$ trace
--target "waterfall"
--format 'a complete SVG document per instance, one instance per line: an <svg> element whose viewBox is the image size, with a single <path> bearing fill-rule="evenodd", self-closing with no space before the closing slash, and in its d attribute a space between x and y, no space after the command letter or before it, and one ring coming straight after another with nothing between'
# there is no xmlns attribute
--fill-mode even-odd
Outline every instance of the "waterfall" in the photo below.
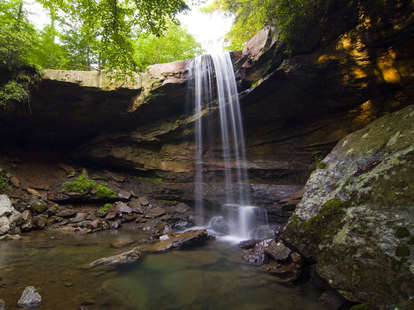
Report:
<svg viewBox="0 0 414 310"><path fill-rule="evenodd" d="M221 213L210 220L209 226L217 231L243 239L249 238L249 233L257 226L267 224L267 215L264 209L255 206L251 206L244 133L238 93L232 61L229 52L221 54L200 56L195 59L192 66L192 71L194 79L194 97L196 118L195 131L195 187L194 191L197 223L199 225L205 224L206 220L203 203L204 187L204 176L203 147L206 143L203 139L203 109L211 107L215 103L218 107L219 112L222 155L222 160L224 168L224 185L226 196L221 207Z"/></svg>

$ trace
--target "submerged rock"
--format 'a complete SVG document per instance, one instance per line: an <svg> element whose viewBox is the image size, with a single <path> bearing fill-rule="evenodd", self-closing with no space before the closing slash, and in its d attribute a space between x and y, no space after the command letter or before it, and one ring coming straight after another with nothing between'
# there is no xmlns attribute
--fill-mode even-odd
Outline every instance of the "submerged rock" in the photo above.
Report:
<svg viewBox="0 0 414 310"><path fill-rule="evenodd" d="M266 254L265 255L265 250L273 241L273 239L266 239L264 240L259 242L255 244L254 248L251 249L242 255L242 258L248 262L249 263L255 265L262 265L268 262L268 258Z"/></svg>
<svg viewBox="0 0 414 310"><path fill-rule="evenodd" d="M18 307L29 308L35 308L40 307L42 300L41 296L33 286L29 286L24 289L24 290L17 304Z"/></svg>
<svg viewBox="0 0 414 310"><path fill-rule="evenodd" d="M103 265L104 266L115 266L134 263L140 260L141 256L141 251L139 247L137 247L129 251L116 255L109 257L107 257L96 260L89 264L90 267L94 267Z"/></svg>
<svg viewBox="0 0 414 310"><path fill-rule="evenodd" d="M363 129L351 134L338 143L331 153L322 161L323 165L312 174L306 186L303 198L294 215L290 220L282 237L293 245L304 255L317 261L316 272L347 299L385 307L398 304L414 294L414 190L414 106L409 106L399 111L387 115L375 121Z"/></svg>

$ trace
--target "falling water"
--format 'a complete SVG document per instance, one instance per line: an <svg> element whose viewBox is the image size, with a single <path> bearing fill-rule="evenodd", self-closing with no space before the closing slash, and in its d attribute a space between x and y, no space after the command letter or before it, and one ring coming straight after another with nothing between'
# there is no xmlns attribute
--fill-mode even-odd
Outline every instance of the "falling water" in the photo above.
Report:
<svg viewBox="0 0 414 310"><path fill-rule="evenodd" d="M193 66L195 97L195 111L197 115L195 139L196 146L195 155L195 191L196 213L199 220L198 225L205 221L204 215L203 198L204 189L203 184L203 171L204 167L203 160L203 119L201 115L203 107L207 107L216 99L219 109L223 161L224 167L224 180L226 196L226 200L222 207L221 215L212 219L212 223L228 226L221 231L243 239L249 238L249 232L258 225L267 224L267 215L263 209L250 205L250 196L243 126L235 76L229 52L222 54L209 56L205 54L195 59Z"/></svg>

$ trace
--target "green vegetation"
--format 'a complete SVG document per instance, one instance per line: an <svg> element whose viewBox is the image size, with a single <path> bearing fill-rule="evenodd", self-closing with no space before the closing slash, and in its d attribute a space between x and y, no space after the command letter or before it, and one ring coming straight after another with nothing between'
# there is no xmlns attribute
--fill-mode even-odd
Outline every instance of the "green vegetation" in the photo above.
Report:
<svg viewBox="0 0 414 310"><path fill-rule="evenodd" d="M163 181L163 179L159 177L138 177L138 180L145 181L147 181L157 183L162 183Z"/></svg>
<svg viewBox="0 0 414 310"><path fill-rule="evenodd" d="M235 19L232 28L226 37L229 44L227 49L238 50L242 49L247 41L260 30L267 25L276 25L281 32L280 36L289 43L293 43L297 39L296 35L304 29L306 16L311 12L313 1L295 0L254 0L250 1L242 0L215 0L212 4L204 9L206 11L223 10L235 15Z"/></svg>
<svg viewBox="0 0 414 310"><path fill-rule="evenodd" d="M104 205L104 206L98 209L99 214L103 215L104 214L110 209L112 208L112 204L108 203L107 203L105 204Z"/></svg>
<svg viewBox="0 0 414 310"><path fill-rule="evenodd" d="M201 48L191 35L177 24L176 15L187 9L184 0L153 0L133 1L93 0L89 1L77 0L73 1L63 0L37 0L49 14L50 23L39 31L29 22L25 3L21 0L5 0L0 2L0 70L14 71L26 66L35 66L39 68L90 70L98 68L104 70L116 70L124 73L141 71L151 64L164 62L194 57L201 53ZM25 99L23 89L13 83L6 87L13 92L4 91L2 100L13 100L20 101ZM4 86L8 81L0 81L0 87ZM6 93L10 93L11 98L4 98Z"/></svg>
<svg viewBox="0 0 414 310"><path fill-rule="evenodd" d="M109 188L108 188L106 184L97 184L97 186L95 188L96 194L98 197L102 197L102 198L106 197L111 198L115 198L117 195L117 193Z"/></svg>
<svg viewBox="0 0 414 310"><path fill-rule="evenodd" d="M117 195L117 193L109 188L106 184L98 183L84 175L80 175L75 181L70 181L63 183L62 188L62 192L73 192L82 194L86 194L90 192L94 191L98 197L105 198L115 198Z"/></svg>
<svg viewBox="0 0 414 310"><path fill-rule="evenodd" d="M410 237L410 233L408 229L404 227L401 227L397 229L395 233L395 237L397 237L399 239L407 238Z"/></svg>
<svg viewBox="0 0 414 310"><path fill-rule="evenodd" d="M0 174L0 194L2 194L6 193L9 187L9 183L8 179L4 176Z"/></svg>
<svg viewBox="0 0 414 310"><path fill-rule="evenodd" d="M350 308L350 310L375 310L376 308L368 304L358 304L360 305L355 305Z"/></svg>

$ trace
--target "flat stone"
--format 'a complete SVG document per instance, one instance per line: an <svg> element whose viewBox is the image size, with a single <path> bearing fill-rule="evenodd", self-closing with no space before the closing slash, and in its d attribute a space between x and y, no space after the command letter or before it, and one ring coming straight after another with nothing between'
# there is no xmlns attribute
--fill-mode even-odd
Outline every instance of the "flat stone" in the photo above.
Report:
<svg viewBox="0 0 414 310"><path fill-rule="evenodd" d="M118 214L131 214L133 212L132 210L126 203L122 202L117 202L115 205L117 209Z"/></svg>
<svg viewBox="0 0 414 310"><path fill-rule="evenodd" d="M124 190L120 190L118 193L118 198L124 200L129 200L131 197L132 196L130 192Z"/></svg>
<svg viewBox="0 0 414 310"><path fill-rule="evenodd" d="M142 207L143 205L144 207L149 205L150 204L147 198L145 197L141 197L139 198L138 199L138 200Z"/></svg>
<svg viewBox="0 0 414 310"><path fill-rule="evenodd" d="M80 212L76 213L76 215L72 220L71 218L71 223L78 223L83 221L87 219L88 215L88 213Z"/></svg>
<svg viewBox="0 0 414 310"><path fill-rule="evenodd" d="M282 241L277 241L273 240L265 249L265 253L277 261L284 261L288 259L290 254L291 254L291 250L287 247L286 247Z"/></svg>
<svg viewBox="0 0 414 310"><path fill-rule="evenodd" d="M77 211L72 209L64 208L65 209L60 209L56 214L56 216L66 218L75 216L77 213Z"/></svg>
<svg viewBox="0 0 414 310"><path fill-rule="evenodd" d="M165 209L164 209L160 207L157 207L150 210L144 216L147 218L156 218L161 216L165 214L166 213Z"/></svg>
<svg viewBox="0 0 414 310"><path fill-rule="evenodd" d="M117 212L113 210L111 211L110 211L106 214L105 219L108 220L112 220L116 218L117 214Z"/></svg>
<svg viewBox="0 0 414 310"><path fill-rule="evenodd" d="M17 304L18 307L27 308L35 308L40 307L42 299L41 296L33 286L29 286L24 289L24 290Z"/></svg>
<svg viewBox="0 0 414 310"><path fill-rule="evenodd" d="M117 266L121 265L134 263L140 260L141 256L141 252L139 247L137 247L129 251L116 255L109 257L107 257L96 260L89 264L90 267L94 267L103 265L104 266Z"/></svg>

